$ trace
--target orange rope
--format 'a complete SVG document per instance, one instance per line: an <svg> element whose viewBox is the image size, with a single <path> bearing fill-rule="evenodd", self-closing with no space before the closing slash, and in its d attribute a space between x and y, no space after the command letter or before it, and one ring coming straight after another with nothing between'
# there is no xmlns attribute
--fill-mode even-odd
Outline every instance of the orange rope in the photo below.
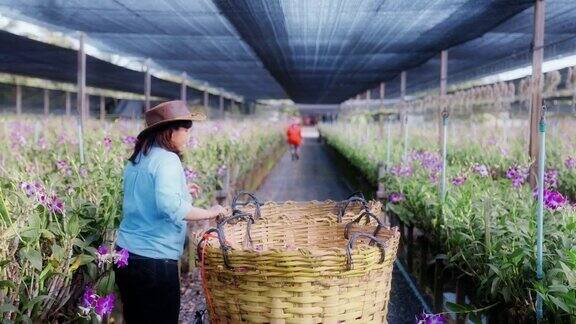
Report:
<svg viewBox="0 0 576 324"><path fill-rule="evenodd" d="M206 301L210 315L210 321L213 323L218 323L215 315L215 310L210 293L209 293L207 281L205 268L205 264L206 248L208 239L213 238L217 238L217 236L210 234L204 234L203 238L204 242L202 249L201 262L200 268L202 284L205 295Z"/></svg>

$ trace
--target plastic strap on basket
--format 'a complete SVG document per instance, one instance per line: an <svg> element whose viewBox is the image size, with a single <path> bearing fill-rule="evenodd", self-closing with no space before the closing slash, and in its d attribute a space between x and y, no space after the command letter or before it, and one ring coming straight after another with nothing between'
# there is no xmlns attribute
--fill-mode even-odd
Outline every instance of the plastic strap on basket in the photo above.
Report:
<svg viewBox="0 0 576 324"><path fill-rule="evenodd" d="M349 240L346 248L347 264L347 270L352 270L353 266L352 257L352 251L355 242L358 238L362 237L370 239L370 245L377 244L380 249L381 253L381 257L379 263L383 263L385 260L385 243L380 240L374 236L366 233L354 233Z"/></svg>
<svg viewBox="0 0 576 324"><path fill-rule="evenodd" d="M255 207L254 219L259 219L261 215L260 210L260 206L262 205L257 198L254 193L244 191L240 191L239 193L235 195L232 201L231 207L232 207L233 212L237 210L239 206L246 206L252 203L256 206ZM239 199L243 196L248 196L249 199L245 201L239 201Z"/></svg>
<svg viewBox="0 0 576 324"><path fill-rule="evenodd" d="M377 223L378 224L372 235L376 238L381 229L384 225L380 219L375 215L369 211L365 211L355 219L350 222L346 224L345 228L344 235L346 239L349 239L349 233L351 228L354 223L359 223L362 218L366 216L367 222L368 225L370 221L370 218L374 219Z"/></svg>
<svg viewBox="0 0 576 324"><path fill-rule="evenodd" d="M366 211L368 211L368 208L367 203L362 192L356 192L351 195L345 200L341 202L340 201L338 218L337 219L338 223L341 223L344 216L349 205L354 202L359 202L362 204L362 208Z"/></svg>
<svg viewBox="0 0 576 324"><path fill-rule="evenodd" d="M202 261L202 250L203 244L205 244L209 237L208 234L214 233L218 234L218 239L221 245L222 245L222 240L220 239L220 235L217 228L212 228L208 230L202 235L202 239L198 242L197 247L196 255L197 255L199 261Z"/></svg>

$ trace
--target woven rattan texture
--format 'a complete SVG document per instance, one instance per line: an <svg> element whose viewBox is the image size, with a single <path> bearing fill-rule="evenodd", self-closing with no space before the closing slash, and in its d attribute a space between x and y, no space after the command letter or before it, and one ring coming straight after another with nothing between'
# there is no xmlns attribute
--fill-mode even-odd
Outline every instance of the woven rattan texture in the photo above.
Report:
<svg viewBox="0 0 576 324"><path fill-rule="evenodd" d="M261 207L262 217L251 226L252 246L248 241L246 233L246 222L242 221L225 227L225 240L233 249L228 252L229 261L234 269L230 270L224 266L223 257L217 240L210 240L205 259L208 286L216 312L214 322L225 323L385 323L386 319L393 265L400 235L396 229L382 229L377 236L385 245L385 260L381 263L381 250L375 245L371 247L366 239L359 238L352 249L352 269L347 269L346 247L349 241L344 237L345 224L359 215L362 211L359 204L350 208L341 224L336 222L337 202L327 201L304 203L268 203ZM354 225L350 233L360 232L372 234L375 228L375 222L366 226L362 220L360 225ZM371 211L377 211L381 206L377 203L370 203Z"/></svg>

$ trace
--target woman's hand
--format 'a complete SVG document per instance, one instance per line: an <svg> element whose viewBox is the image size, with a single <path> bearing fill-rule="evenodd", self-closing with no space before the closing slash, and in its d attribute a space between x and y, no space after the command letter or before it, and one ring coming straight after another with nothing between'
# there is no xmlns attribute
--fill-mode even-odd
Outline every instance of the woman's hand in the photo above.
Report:
<svg viewBox="0 0 576 324"><path fill-rule="evenodd" d="M228 210L220 205L214 205L208 210L214 214L214 218L220 215L225 215L227 211Z"/></svg>
<svg viewBox="0 0 576 324"><path fill-rule="evenodd" d="M188 185L188 189L193 198L198 198L199 195L202 191L201 187L198 184L194 183L189 183Z"/></svg>

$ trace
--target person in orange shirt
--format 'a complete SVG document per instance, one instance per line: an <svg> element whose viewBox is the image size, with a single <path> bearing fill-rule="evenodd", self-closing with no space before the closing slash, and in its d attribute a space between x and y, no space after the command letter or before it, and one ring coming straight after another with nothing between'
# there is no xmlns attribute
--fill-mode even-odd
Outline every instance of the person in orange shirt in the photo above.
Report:
<svg viewBox="0 0 576 324"><path fill-rule="evenodd" d="M292 159L292 161L299 160L300 156L299 149L302 141L301 128L298 120L294 118L287 131L287 141L290 146L290 150Z"/></svg>

